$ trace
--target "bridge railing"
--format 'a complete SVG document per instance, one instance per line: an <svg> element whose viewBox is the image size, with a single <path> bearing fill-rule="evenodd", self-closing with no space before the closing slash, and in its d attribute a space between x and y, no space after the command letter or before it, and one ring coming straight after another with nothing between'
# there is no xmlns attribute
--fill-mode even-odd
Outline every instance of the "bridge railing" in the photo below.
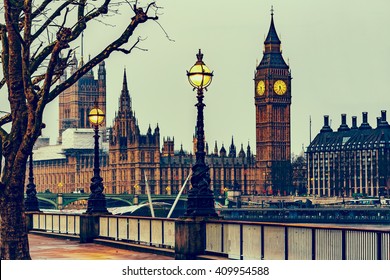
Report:
<svg viewBox="0 0 390 280"><path fill-rule="evenodd" d="M151 246L169 248L174 248L175 242L175 219L154 218L127 216L101 216L99 219L99 237L122 241L129 242Z"/></svg>
<svg viewBox="0 0 390 280"><path fill-rule="evenodd" d="M390 232L369 228L365 229L341 226L333 226L293 225L277 223L265 223L234 221L225 221L217 220L206 222L206 252L226 255L231 259L299 260L390 260Z"/></svg>
<svg viewBox="0 0 390 280"><path fill-rule="evenodd" d="M44 231L54 233L74 235L80 235L80 215L75 214L53 213L34 213L32 216L32 229L35 230Z"/></svg>

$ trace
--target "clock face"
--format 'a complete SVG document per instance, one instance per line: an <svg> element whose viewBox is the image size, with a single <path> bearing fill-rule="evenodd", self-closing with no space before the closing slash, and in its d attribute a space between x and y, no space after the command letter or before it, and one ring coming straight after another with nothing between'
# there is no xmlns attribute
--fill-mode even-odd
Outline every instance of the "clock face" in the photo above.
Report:
<svg viewBox="0 0 390 280"><path fill-rule="evenodd" d="M276 94L281 95L285 94L287 90L287 86L285 82L281 80L277 80L274 84L274 90Z"/></svg>
<svg viewBox="0 0 390 280"><path fill-rule="evenodd" d="M257 89L256 87L257 93L259 95L263 95L265 91L265 84L263 80L260 80L257 85Z"/></svg>

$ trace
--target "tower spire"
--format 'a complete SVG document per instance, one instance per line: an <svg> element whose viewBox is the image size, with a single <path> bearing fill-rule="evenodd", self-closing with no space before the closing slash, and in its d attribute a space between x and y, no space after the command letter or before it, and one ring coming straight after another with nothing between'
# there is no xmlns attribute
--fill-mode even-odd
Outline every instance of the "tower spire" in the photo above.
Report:
<svg viewBox="0 0 390 280"><path fill-rule="evenodd" d="M127 81L126 68L124 68L123 81L122 89L121 93L120 98L119 110L123 112L126 111L131 111L131 100L130 95L128 89Z"/></svg>
<svg viewBox="0 0 390 280"><path fill-rule="evenodd" d="M127 92L128 92L127 78L126 71L126 67L124 67L123 81L122 92L122 93Z"/></svg>
<svg viewBox="0 0 390 280"><path fill-rule="evenodd" d="M277 34L276 29L274 23L273 15L274 15L273 11L274 11L272 6L271 11L271 22L268 34L264 43L267 44L272 44L270 43L276 44L280 44L281 42Z"/></svg>
<svg viewBox="0 0 390 280"><path fill-rule="evenodd" d="M274 10L272 5L271 10L271 21L268 33L264 41L264 54L262 59L260 63L257 67L256 70L263 69L268 69L272 68L283 69L289 69L289 67L284 60L282 56L281 47L281 42L277 34L274 22Z"/></svg>
<svg viewBox="0 0 390 280"><path fill-rule="evenodd" d="M83 65L84 67L84 59L83 61L84 55L84 32L82 32L81 37L81 56L79 66L80 69Z"/></svg>

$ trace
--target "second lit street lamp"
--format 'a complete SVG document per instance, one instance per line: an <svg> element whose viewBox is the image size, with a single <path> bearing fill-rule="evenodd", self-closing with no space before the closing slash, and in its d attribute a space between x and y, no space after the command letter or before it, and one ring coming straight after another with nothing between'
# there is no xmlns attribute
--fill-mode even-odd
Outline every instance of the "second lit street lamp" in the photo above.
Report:
<svg viewBox="0 0 390 280"><path fill-rule="evenodd" d="M187 73L188 79L190 83L197 92L197 96L198 102L195 106L197 107L197 116L196 133L197 141L196 162L192 169L192 174L191 181L192 187L188 194L187 205L187 209L184 216L191 217L203 216L216 217L217 215L215 211L213 192L210 189L210 181L209 168L205 163L204 121L203 110L205 106L203 102L204 97L203 92L210 84L212 80L213 74L203 61L202 62L203 56L200 49L197 55L197 61Z"/></svg>
<svg viewBox="0 0 390 280"><path fill-rule="evenodd" d="M100 175L99 156L99 127L103 122L105 118L105 114L98 106L96 101L94 108L89 112L88 117L91 124L94 128L94 170L93 168L94 174L90 187L91 192L88 199L87 214L100 213L108 213L106 206L105 196L103 193L104 187L102 182L103 180Z"/></svg>

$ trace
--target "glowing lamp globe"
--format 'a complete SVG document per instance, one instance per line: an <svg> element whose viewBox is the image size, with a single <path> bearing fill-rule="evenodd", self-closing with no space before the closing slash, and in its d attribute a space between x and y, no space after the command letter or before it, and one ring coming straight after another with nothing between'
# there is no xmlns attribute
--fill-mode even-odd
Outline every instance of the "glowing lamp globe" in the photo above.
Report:
<svg viewBox="0 0 390 280"><path fill-rule="evenodd" d="M197 57L198 61L191 68L187 73L188 79L191 85L195 88L199 89L203 89L207 88L210 84L212 80L213 74L210 69L206 66L202 60L203 56L200 49L197 55Z"/></svg>
<svg viewBox="0 0 390 280"><path fill-rule="evenodd" d="M89 112L88 118L91 124L95 126L98 126L104 122L105 116L104 112L100 109L96 107Z"/></svg>

